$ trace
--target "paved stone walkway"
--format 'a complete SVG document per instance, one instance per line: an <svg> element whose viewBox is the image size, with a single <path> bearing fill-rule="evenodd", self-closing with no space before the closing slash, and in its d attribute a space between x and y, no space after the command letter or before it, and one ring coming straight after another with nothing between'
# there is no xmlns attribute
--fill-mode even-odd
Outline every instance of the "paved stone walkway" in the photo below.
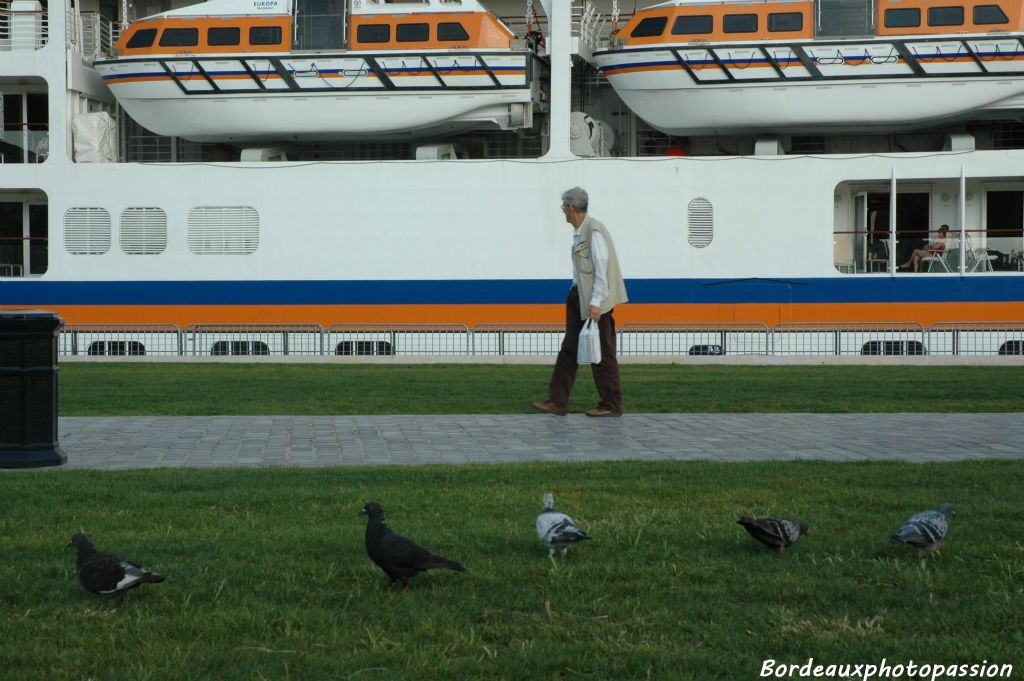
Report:
<svg viewBox="0 0 1024 681"><path fill-rule="evenodd" d="M629 414L617 419L593 419L580 415L561 416L529 415L243 417L62 417L59 422L60 442L69 459L63 468L108 470L162 467L228 467L397 465L523 462L527 461L670 460L752 461L808 459L839 461L884 460L935 461L1024 458L1024 419L1021 414Z"/></svg>

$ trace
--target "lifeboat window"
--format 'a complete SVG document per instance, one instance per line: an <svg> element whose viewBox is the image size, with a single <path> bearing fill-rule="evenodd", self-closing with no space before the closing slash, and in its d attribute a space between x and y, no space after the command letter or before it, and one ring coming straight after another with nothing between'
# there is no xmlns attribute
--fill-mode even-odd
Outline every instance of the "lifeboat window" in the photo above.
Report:
<svg viewBox="0 0 1024 681"><path fill-rule="evenodd" d="M964 12L963 7L948 6L946 7L936 7L928 8L928 16L927 18L929 26L956 26L963 25L964 21Z"/></svg>
<svg viewBox="0 0 1024 681"><path fill-rule="evenodd" d="M140 29L133 34L128 41L126 47L130 49L137 48L147 48L152 46L157 33L157 29L151 28L149 29Z"/></svg>
<svg viewBox="0 0 1024 681"><path fill-rule="evenodd" d="M425 42L429 40L429 25L426 23L411 23L409 24L398 24L396 27L396 38L398 42Z"/></svg>
<svg viewBox="0 0 1024 681"><path fill-rule="evenodd" d="M650 17L641 20L633 30L630 35L635 38L650 37L654 37L662 35L667 25L668 17Z"/></svg>
<svg viewBox="0 0 1024 681"><path fill-rule="evenodd" d="M237 27L217 27L208 29L207 36L207 44L211 46L232 46L240 44L240 29Z"/></svg>
<svg viewBox="0 0 1024 681"><path fill-rule="evenodd" d="M390 25L386 24L364 24L358 26L357 33L357 42L362 43L385 43L390 42Z"/></svg>
<svg viewBox="0 0 1024 681"><path fill-rule="evenodd" d="M676 18L672 28L671 33L675 35L684 35L709 34L713 32L713 17L710 15L696 15L694 16L680 16Z"/></svg>
<svg viewBox="0 0 1024 681"><path fill-rule="evenodd" d="M768 32L802 31L803 27L803 14L796 12L790 12L788 13L771 13L768 17Z"/></svg>
<svg viewBox="0 0 1024 681"><path fill-rule="evenodd" d="M279 45L282 41L282 31L280 26L256 26L249 29L249 41L250 45Z"/></svg>
<svg viewBox="0 0 1024 681"><path fill-rule="evenodd" d="M469 36L462 24L457 22L440 22L437 27L437 39L440 41L453 41L468 40Z"/></svg>
<svg viewBox="0 0 1024 681"><path fill-rule="evenodd" d="M163 31L160 37L159 45L163 47L189 47L198 45L198 29L194 28L168 28Z"/></svg>
<svg viewBox="0 0 1024 681"><path fill-rule="evenodd" d="M887 9L885 12L885 28L908 28L920 26L921 21L919 8L901 8L899 9Z"/></svg>
<svg viewBox="0 0 1024 681"><path fill-rule="evenodd" d="M989 24L1005 24L1009 23L1008 18L999 5L978 5L973 8L973 22L978 25Z"/></svg>
<svg viewBox="0 0 1024 681"><path fill-rule="evenodd" d="M723 31L726 33L750 33L758 31L758 16L755 14L737 14L735 15L725 15L723 19Z"/></svg>

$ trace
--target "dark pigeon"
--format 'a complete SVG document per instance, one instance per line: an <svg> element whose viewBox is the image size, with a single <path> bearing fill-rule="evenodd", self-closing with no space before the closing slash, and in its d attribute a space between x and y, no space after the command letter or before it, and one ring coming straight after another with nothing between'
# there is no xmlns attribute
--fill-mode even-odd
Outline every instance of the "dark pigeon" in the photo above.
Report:
<svg viewBox="0 0 1024 681"><path fill-rule="evenodd" d="M457 562L433 554L406 538L393 532L386 524L383 509L378 503L371 501L366 504L361 513L368 516L365 538L366 549L369 556L388 576L390 580L389 590L393 590L400 579L404 591L409 591L409 579L419 573L431 569L448 569L461 572L465 571L464 566Z"/></svg>
<svg viewBox="0 0 1024 681"><path fill-rule="evenodd" d="M741 517L738 521L752 537L772 549L775 553L782 555L786 549L794 544L801 535L809 535L809 527L804 523L779 517L757 518Z"/></svg>
<svg viewBox="0 0 1024 681"><path fill-rule="evenodd" d="M936 509L918 513L909 518L901 528L888 540L892 543L904 543L916 547L919 556L926 550L936 550L941 548L951 519L955 514L952 504L943 503Z"/></svg>
<svg viewBox="0 0 1024 681"><path fill-rule="evenodd" d="M535 525L538 536L549 549L549 558L553 559L556 550L560 551L561 558L565 558L570 545L577 542L591 539L587 534L578 528L571 517L554 509L553 495L549 492L544 494L542 499L543 509L536 519Z"/></svg>
<svg viewBox="0 0 1024 681"><path fill-rule="evenodd" d="M73 536L69 545L77 548L77 572L80 583L88 591L111 599L120 598L122 603L127 601L129 591L145 583L159 583L165 581L165 576L145 570L135 563L109 553L101 553L97 552L89 536L83 533L78 533Z"/></svg>

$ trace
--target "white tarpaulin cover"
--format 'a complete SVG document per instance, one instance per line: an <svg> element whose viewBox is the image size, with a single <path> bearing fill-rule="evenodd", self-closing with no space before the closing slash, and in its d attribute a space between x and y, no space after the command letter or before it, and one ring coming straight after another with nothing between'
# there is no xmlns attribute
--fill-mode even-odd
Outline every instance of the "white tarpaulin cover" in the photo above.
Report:
<svg viewBox="0 0 1024 681"><path fill-rule="evenodd" d="M72 130L74 145L74 161L84 163L112 163L117 161L116 140L116 124L113 118L105 112L79 114L74 117L72 125Z"/></svg>

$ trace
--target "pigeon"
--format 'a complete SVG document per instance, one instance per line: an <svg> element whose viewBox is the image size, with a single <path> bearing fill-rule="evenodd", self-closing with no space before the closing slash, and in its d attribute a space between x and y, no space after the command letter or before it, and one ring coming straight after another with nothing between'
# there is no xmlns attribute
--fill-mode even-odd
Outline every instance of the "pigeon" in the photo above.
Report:
<svg viewBox="0 0 1024 681"><path fill-rule="evenodd" d="M549 558L553 559L556 550L560 550L561 556L564 560L570 544L591 539L587 534L578 528L571 517L554 509L553 496L549 491L543 495L543 510L537 517L535 525L538 536L549 549Z"/></svg>
<svg viewBox="0 0 1024 681"><path fill-rule="evenodd" d="M444 568L460 572L465 572L464 566L458 562L433 554L410 540L392 531L386 524L383 509L377 502L369 501L360 512L368 517L365 539L366 550L369 556L390 578L389 591L395 589L398 579L403 583L403 591L409 591L409 579L419 573L427 570Z"/></svg>
<svg viewBox="0 0 1024 681"><path fill-rule="evenodd" d="M738 521L752 537L770 548L779 555L783 555L785 549L793 545L801 535L809 535L809 528L805 523L779 517L759 518L741 517Z"/></svg>
<svg viewBox="0 0 1024 681"><path fill-rule="evenodd" d="M122 604L127 601L129 591L145 583L159 583L165 581L165 577L157 573L145 570L135 563L109 553L101 553L97 552L89 536L84 533L76 533L68 545L77 548L77 572L80 583L88 591L111 599L120 598Z"/></svg>
<svg viewBox="0 0 1024 681"><path fill-rule="evenodd" d="M951 518L956 514L950 503L943 503L937 509L924 511L911 516L897 532L888 539L893 544L904 543L916 547L919 556L925 550L937 550L942 546Z"/></svg>

